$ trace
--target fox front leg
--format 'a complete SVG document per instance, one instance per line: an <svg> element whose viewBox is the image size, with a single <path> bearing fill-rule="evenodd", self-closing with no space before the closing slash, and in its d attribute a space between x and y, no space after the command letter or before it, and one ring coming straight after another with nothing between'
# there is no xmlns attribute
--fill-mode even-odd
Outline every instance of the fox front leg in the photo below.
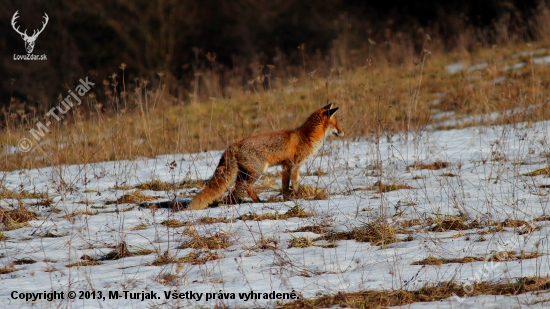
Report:
<svg viewBox="0 0 550 309"><path fill-rule="evenodd" d="M290 200L290 189L289 191L290 181L291 167L287 165L283 165L282 176L282 191L284 200L286 201Z"/></svg>
<svg viewBox="0 0 550 309"><path fill-rule="evenodd" d="M299 192L300 187L300 183L299 166L293 166L293 167L290 174L291 178L294 195L296 197L298 197L300 193Z"/></svg>

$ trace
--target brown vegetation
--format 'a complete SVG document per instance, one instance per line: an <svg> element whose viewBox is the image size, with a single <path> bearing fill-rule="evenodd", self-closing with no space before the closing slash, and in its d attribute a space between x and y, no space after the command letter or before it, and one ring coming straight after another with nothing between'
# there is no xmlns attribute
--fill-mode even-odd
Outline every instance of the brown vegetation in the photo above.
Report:
<svg viewBox="0 0 550 309"><path fill-rule="evenodd" d="M519 260L535 258L542 256L542 254L538 252L527 253L523 252L519 254L513 251L503 251L491 255L486 257L475 257L469 256L461 258L446 259L438 258L430 256L422 260L413 262L412 265L439 265L453 263L468 263L482 261L492 261L499 262Z"/></svg>
<svg viewBox="0 0 550 309"><path fill-rule="evenodd" d="M411 165L407 166L407 168L422 169L437 170L445 168L446 168L451 164L448 162L440 161L436 161L432 163L427 163L417 162Z"/></svg>
<svg viewBox="0 0 550 309"><path fill-rule="evenodd" d="M243 220L261 221L262 220L284 220L288 218L295 217L304 218L314 216L307 212L302 208L297 205L292 207L286 212L282 214L276 213L257 214L253 213L240 216L238 219Z"/></svg>
<svg viewBox="0 0 550 309"><path fill-rule="evenodd" d="M361 242L369 242L374 246L380 246L384 247L388 245L400 241L396 237L396 233L393 227L384 219L381 218L374 221L355 228L347 232L329 232L321 237L314 239L314 241L319 240L327 240L333 242L337 240L355 240Z"/></svg>
<svg viewBox="0 0 550 309"><path fill-rule="evenodd" d="M196 249L206 249L211 250L224 249L231 245L232 245L228 235L220 233L214 235L204 236L199 235L195 230L191 228L186 234L192 238L183 242L177 249L185 249L189 248Z"/></svg>
<svg viewBox="0 0 550 309"><path fill-rule="evenodd" d="M23 206L19 206L18 208L11 210L7 210L0 207L0 230L11 230L20 228L28 225L27 223L28 221L37 219L37 215L33 212L29 211Z"/></svg>
<svg viewBox="0 0 550 309"><path fill-rule="evenodd" d="M391 291L373 290L357 292L342 292L332 295L324 295L315 299L303 299L290 303L284 304L279 308L286 309L327 308L336 305L349 308L375 308L406 305L415 302L431 302L447 298L456 295L460 297L469 296L475 296L484 294L493 295L514 295L534 291L541 291L550 288L550 278L546 277L524 277L514 282L493 283L483 282L477 283L473 285L473 292L467 295L465 287L453 282L445 282L435 285L427 286L415 291L399 290Z"/></svg>

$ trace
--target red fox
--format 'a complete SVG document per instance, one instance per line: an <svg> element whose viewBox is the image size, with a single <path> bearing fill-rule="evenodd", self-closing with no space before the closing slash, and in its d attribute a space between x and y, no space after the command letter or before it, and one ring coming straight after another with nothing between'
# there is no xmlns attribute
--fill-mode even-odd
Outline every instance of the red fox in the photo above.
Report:
<svg viewBox="0 0 550 309"><path fill-rule="evenodd" d="M236 181L235 186L229 196L229 200L244 189L254 202L261 202L256 193L252 190L252 186L269 166L282 165L282 190L285 201L290 198L289 183L292 179L292 188L294 193L298 195L300 183L299 169L306 159L312 156L321 148L326 137L330 135L343 136L344 132L340 129L334 116L339 107L334 108L332 103L310 115L303 125L296 129L262 134L246 138L229 146L224 152L212 177L206 186L189 204L187 209L192 210L204 209L221 196Z"/></svg>

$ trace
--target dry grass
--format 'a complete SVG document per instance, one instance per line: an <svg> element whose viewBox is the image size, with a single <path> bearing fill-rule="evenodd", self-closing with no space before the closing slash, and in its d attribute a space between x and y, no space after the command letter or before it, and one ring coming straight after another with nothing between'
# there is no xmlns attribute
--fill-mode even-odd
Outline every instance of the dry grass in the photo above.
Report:
<svg viewBox="0 0 550 309"><path fill-rule="evenodd" d="M188 263L194 265L199 265L204 264L210 261L217 260L222 258L224 257L215 252L207 251L201 251L197 252L192 252L190 253L186 256L179 259L178 258L178 262L183 263Z"/></svg>
<svg viewBox="0 0 550 309"><path fill-rule="evenodd" d="M103 260L115 260L123 258L128 257L143 255L148 255L154 253L154 251L152 250L147 249L143 249L136 251L132 251L134 252L129 251L126 243L125 242L121 242L110 252L105 255L105 256L100 259Z"/></svg>
<svg viewBox="0 0 550 309"><path fill-rule="evenodd" d="M525 173L524 172L523 176L533 176L546 175L550 175L550 166L544 168L535 170L531 172Z"/></svg>
<svg viewBox="0 0 550 309"><path fill-rule="evenodd" d="M75 262L67 265L65 266L69 268L74 267L93 266L95 266L102 265L103 263L99 261L87 260L85 261L81 261Z"/></svg>
<svg viewBox="0 0 550 309"><path fill-rule="evenodd" d="M178 189L201 188L202 188L207 184L208 180L194 179L183 179L178 185Z"/></svg>
<svg viewBox="0 0 550 309"><path fill-rule="evenodd" d="M474 289L472 293L466 294L464 287L452 282L444 282L437 285L427 286L415 291L400 290L392 291L373 290L367 291L345 293L341 292L334 295L324 295L315 299L303 299L290 303L284 304L279 308L286 309L325 308L337 306L351 308L380 308L394 306L401 306L417 302L433 302L456 295L460 297L468 296L487 295L515 295L528 292L545 290L550 288L550 277L524 277L514 282L492 283L485 282L477 283L473 286Z"/></svg>
<svg viewBox="0 0 550 309"><path fill-rule="evenodd" d="M54 238L66 236L64 235L57 234L50 232L52 231L49 231L41 235L41 237L48 238Z"/></svg>
<svg viewBox="0 0 550 309"><path fill-rule="evenodd" d="M411 165L407 166L408 169L420 169L437 170L445 168L446 168L451 165L450 164L449 162L440 161L436 161L432 163L427 163L417 162Z"/></svg>
<svg viewBox="0 0 550 309"><path fill-rule="evenodd" d="M310 236L301 236L297 237L291 236L291 239L290 239L288 244L288 248L304 248L308 247L313 246L313 243L309 237Z"/></svg>
<svg viewBox="0 0 550 309"><path fill-rule="evenodd" d="M12 230L27 226L28 226L27 222L33 220L37 219L37 215L35 213L28 211L25 206L20 206L16 209L10 210L6 210L0 207L0 230Z"/></svg>
<svg viewBox="0 0 550 309"><path fill-rule="evenodd" d="M550 216L546 215L547 216L541 216L534 219L532 220L535 221L550 221Z"/></svg>
<svg viewBox="0 0 550 309"><path fill-rule="evenodd" d="M425 48L431 52L414 53L405 41L374 45L367 50L342 50L343 56L350 61L343 65L339 57L327 59L311 56L308 65L315 73L306 72L300 67L277 67L271 70L269 88L259 82L265 78L262 72L248 84L240 82L224 84L215 71L204 69L199 77L207 87L202 87L198 98L178 100L163 90L164 83L129 94L124 98L111 95L110 102L97 102L95 98L85 98L88 103L73 109L63 117L62 123L54 122L38 144L28 131L38 121L47 121L43 113L14 113L0 135L0 143L16 147L21 137L30 138L35 146L29 153L4 153L0 158L0 170L30 169L45 166L151 157L171 153L190 153L226 148L227 144L255 134L299 126L313 110L320 106L319 102L334 101L342 107L338 116L348 138L372 136L372 132L385 133L415 132L435 123L431 116L443 112L454 113L437 120L481 116L476 120L455 125L449 124L444 128L453 128L466 126L537 121L550 118L550 112L544 103L550 92L545 81L550 79L550 70L545 66L534 63L530 57L513 57L515 53L535 50L549 45L546 39L536 42L488 46L444 52L440 41L434 39L426 42ZM487 62L486 68L450 75L443 67L459 60L466 65ZM114 102L124 101L127 108L104 113L88 106L109 105ZM503 71L504 65L512 65L524 61L525 66L517 70ZM245 68L239 67L229 75L235 74L235 81L242 81ZM114 82L123 88L122 70ZM118 90L106 85L106 92L117 94ZM492 112L500 114L495 120L485 116ZM281 105L289 113L281 115ZM491 82L499 78L506 78L500 83ZM507 112L515 108L525 112ZM169 168L174 168L178 165L174 161ZM489 92L491 104L486 103ZM433 163L431 168L442 168ZM323 175L321 171L312 175ZM195 187L201 184L186 185Z"/></svg>
<svg viewBox="0 0 550 309"><path fill-rule="evenodd" d="M381 218L380 218L374 221L355 228L348 232L331 232L327 233L321 237L314 239L314 241L319 240L325 240L333 242L337 240L355 240L361 242L369 242L374 246L379 246L386 247L387 245L400 241L396 237L396 232L389 222Z"/></svg>
<svg viewBox="0 0 550 309"><path fill-rule="evenodd" d="M106 206L107 205L112 204L121 204L126 203L135 204L139 204L143 202L148 201L155 200L155 198L144 194L142 193L141 189L139 189L132 193L127 193L122 196L116 200L109 200L105 201Z"/></svg>
<svg viewBox="0 0 550 309"><path fill-rule="evenodd" d="M273 250L277 249L278 243L278 242L275 238L269 237L270 238L261 237L257 244L256 248L260 249L261 250Z"/></svg>
<svg viewBox="0 0 550 309"><path fill-rule="evenodd" d="M17 191L11 190L1 185L0 190L0 199L13 199L18 200L30 198L28 199L36 199L49 200L49 198L47 194L38 192L31 192L24 190Z"/></svg>
<svg viewBox="0 0 550 309"><path fill-rule="evenodd" d="M170 218L172 219L168 219L161 222L161 224L166 226L167 227L176 228L189 225L192 224L186 221L181 221L176 219Z"/></svg>
<svg viewBox="0 0 550 309"><path fill-rule="evenodd" d="M499 228L510 227L515 229L515 230L519 235L530 234L540 229L540 227L534 225L529 222L523 220L511 219L507 219L502 222L497 223L495 224L495 228Z"/></svg>
<svg viewBox="0 0 550 309"><path fill-rule="evenodd" d="M297 205L289 209L286 213L280 214L276 213L274 214L270 213L264 214L258 214L252 213L243 215L237 219L244 220L260 221L263 220L284 220L293 217L304 218L314 216L307 212L302 208Z"/></svg>
<svg viewBox="0 0 550 309"><path fill-rule="evenodd" d="M408 220L403 220L399 221L399 225L402 229L406 229L414 226L418 226L418 225L422 226L424 223L422 220L418 219L410 219Z"/></svg>
<svg viewBox="0 0 550 309"><path fill-rule="evenodd" d="M148 227L148 225L144 223L141 223L131 228L131 230L136 230L134 231L141 230L146 230Z"/></svg>
<svg viewBox="0 0 550 309"><path fill-rule="evenodd" d="M8 265L3 267L0 267L0 275L3 274L11 273L12 272L16 271L15 266L14 268L13 264Z"/></svg>
<svg viewBox="0 0 550 309"><path fill-rule="evenodd" d="M156 178L155 178L151 180L137 185L136 188L139 190L143 190L162 191L173 191L177 189L177 185L162 181Z"/></svg>
<svg viewBox="0 0 550 309"><path fill-rule="evenodd" d="M430 218L430 223L435 224L428 230L435 232L444 232L452 230L458 230L458 231L471 229L480 227L480 224L478 222L474 221L468 223L468 218L463 215L458 216L446 216L442 218L437 217L435 218Z"/></svg>
<svg viewBox="0 0 550 309"><path fill-rule="evenodd" d="M327 200L328 198L328 192L326 188L320 188L307 185L301 185L298 194L291 192L291 197L293 198L311 200ZM269 202L275 202L278 197L274 196ZM279 190L280 193L283 190Z"/></svg>
<svg viewBox="0 0 550 309"><path fill-rule="evenodd" d="M228 234L218 233L213 235L207 236L202 236L198 234L195 230L191 228L186 234L192 238L187 240L180 245L177 249L185 249L190 248L194 249L213 250L224 249L232 245Z"/></svg>
<svg viewBox="0 0 550 309"><path fill-rule="evenodd" d="M407 185L401 184L385 184L380 181L376 181L372 187L366 188L366 190L373 190L379 192L389 192L397 190L406 189L414 189L414 188ZM357 189L355 190L359 190L361 189Z"/></svg>
<svg viewBox="0 0 550 309"><path fill-rule="evenodd" d="M197 223L204 224L224 223L226 223L230 222L230 220L224 217L214 218L215 217L210 217L206 216L208 217L202 217L196 220Z"/></svg>
<svg viewBox="0 0 550 309"><path fill-rule="evenodd" d="M183 180L177 184L162 181L159 179L155 178L153 179L137 185L135 188L141 190L164 191L174 191L178 189L201 188L205 186L207 181L203 180L187 179Z"/></svg>
<svg viewBox="0 0 550 309"><path fill-rule="evenodd" d="M157 259L150 265L156 266L160 266L168 264L181 263L186 263L194 265L199 265L207 263L209 261L217 260L223 258L219 253L213 252L205 250L200 250L196 252L192 252L185 256L177 258L170 255L167 250L163 255L158 256Z"/></svg>
<svg viewBox="0 0 550 309"><path fill-rule="evenodd" d="M303 176L316 176L318 177L327 175L328 173L320 168L313 171L308 171L305 173L301 175Z"/></svg>
<svg viewBox="0 0 550 309"><path fill-rule="evenodd" d="M30 258L20 258L22 259L18 259L13 262L16 265L22 265L33 264L37 262L37 261Z"/></svg>
<svg viewBox="0 0 550 309"><path fill-rule="evenodd" d="M179 259L180 264L181 263L188 263L192 265L199 265L204 264L207 262L218 260L224 257L215 252L207 251L201 251L199 252L192 252L185 256Z"/></svg>
<svg viewBox="0 0 550 309"><path fill-rule="evenodd" d="M160 266L168 264L179 263L180 263L179 259L175 257L167 250L162 254L157 254L157 256L156 260L151 263L152 266Z"/></svg>
<svg viewBox="0 0 550 309"><path fill-rule="evenodd" d="M159 275L159 281L161 284L170 285L174 285L174 282L178 282L176 281L181 277L177 274L176 274L168 272L164 272Z"/></svg>
<svg viewBox="0 0 550 309"><path fill-rule="evenodd" d="M296 229L291 232L310 232L318 234L322 234L327 232L326 228L329 226L327 225L317 224L319 225L314 225L304 226Z"/></svg>
<svg viewBox="0 0 550 309"><path fill-rule="evenodd" d="M94 216L98 214L100 212L96 211L86 210L84 211L79 211L67 214L63 216L60 217L63 218L70 219L72 218L80 216Z"/></svg>
<svg viewBox="0 0 550 309"><path fill-rule="evenodd" d="M503 222L494 224L497 226L507 227L511 227L516 228L526 226L530 224L527 221L514 219L507 219L503 221Z"/></svg>
<svg viewBox="0 0 550 309"><path fill-rule="evenodd" d="M498 261L498 262L519 260L536 258L542 256L542 254L538 252L534 252L528 253L522 252L518 254L514 251L502 251L486 257L475 257L469 256L460 258L446 259L438 258L430 256L422 260L411 263L411 265L439 265L453 263L469 263L481 261Z"/></svg>
<svg viewBox="0 0 550 309"><path fill-rule="evenodd" d="M445 173L441 174L441 176L446 177L456 177L459 175L452 173L448 172L450 173Z"/></svg>
<svg viewBox="0 0 550 309"><path fill-rule="evenodd" d="M326 188L321 188L304 185L303 184L300 188L299 198L301 198L309 200L327 200L328 198L328 192Z"/></svg>

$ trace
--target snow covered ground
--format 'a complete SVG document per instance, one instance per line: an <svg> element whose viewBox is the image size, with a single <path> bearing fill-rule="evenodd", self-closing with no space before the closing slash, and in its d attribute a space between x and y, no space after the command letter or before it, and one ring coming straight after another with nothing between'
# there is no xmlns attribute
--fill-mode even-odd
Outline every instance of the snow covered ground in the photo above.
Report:
<svg viewBox="0 0 550 309"><path fill-rule="evenodd" d="M187 179L207 179L215 168L221 152L163 156L132 161L122 161L15 171L5 174L4 185L12 190L47 193L53 201L52 206L31 206L38 199L23 199L28 209L38 214L38 219L29 221L30 226L3 232L5 239L0 242L0 267L14 267L15 271L0 275L0 307L19 308L32 305L38 308L131 308L174 307L189 308L222 306L251 308L275 306L277 299L248 299L250 291L313 298L322 294L335 294L340 291L418 289L427 285L450 281L470 285L476 282L513 282L517 278L550 275L549 244L550 222L543 217L550 215L550 177L522 175L548 165L550 121L526 125L483 127L384 137L378 145L371 141L334 140L324 146L319 155L303 167L302 184L328 189L329 199L220 206L200 211L173 212L166 209L141 209L135 203L107 204L136 189L122 190L113 188L138 185L155 178L172 183ZM550 308L550 291L512 296L484 295L405 305L401 308ZM399 241L383 246L352 240L315 240L323 234L296 231L307 226L324 227L325 231L346 232L382 217L397 231ZM526 254L540 253L538 257L494 262L478 261L437 265L411 265L428 257L451 259L467 257L485 258L496 253L511 251ZM296 204L313 216L276 220L239 220L245 214L285 213ZM228 239L226 248L179 248L198 235ZM437 230L437 222L459 217L477 228ZM131 252L149 253L112 260L103 258L123 241ZM211 258L204 263L154 263L164 257L178 258L191 257L192 253ZM27 293L55 292L64 292L64 300L20 300ZM406 185L413 188L382 192L371 189L379 181L385 184ZM449 162L449 167L434 170L409 167L415 163L432 163ZM311 240L313 245L301 248L288 246L292 240L300 237ZM163 200L175 192L143 190L143 194ZM281 183L278 176L272 189L262 189L261 198L274 196ZM16 200L2 199L0 206L8 210L18 205ZM188 225L170 228L162 223L170 218ZM197 189L181 189L176 192L183 197L193 196ZM497 223L524 220L527 224L515 226ZM168 291L177 292L178 299L166 299ZM131 299L128 291L147 299ZM75 291L76 299L68 300L69 291ZM86 261L100 265L75 266ZM198 221L206 217L227 220ZM272 239L268 246L259 245L266 239Z"/></svg>

